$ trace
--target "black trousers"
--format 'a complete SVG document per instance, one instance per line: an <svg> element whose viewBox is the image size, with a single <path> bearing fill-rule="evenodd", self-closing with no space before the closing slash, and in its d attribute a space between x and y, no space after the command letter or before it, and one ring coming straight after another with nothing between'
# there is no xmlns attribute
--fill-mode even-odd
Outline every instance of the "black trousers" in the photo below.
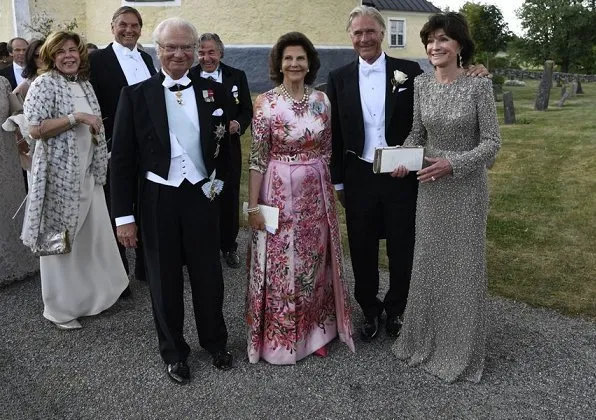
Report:
<svg viewBox="0 0 596 420"><path fill-rule="evenodd" d="M240 205L239 201L241 174L242 160L240 140L240 136L236 134L231 136L230 159L228 166L228 172L223 190L221 194L220 230L221 240L221 252L236 251L238 247L237 238L239 230L239 221Z"/></svg>
<svg viewBox="0 0 596 420"><path fill-rule="evenodd" d="M165 363L173 363L186 360L190 349L183 336L184 314L184 287L182 267L185 260L189 273L194 313L200 345L212 354L225 349L227 340L227 331L222 311L224 287L219 252L219 198L210 201L201 190L202 181L194 186L185 180L178 188L166 186L148 181L144 183L141 208L141 233L144 244L146 268L151 293L153 313L158 336L160 353Z"/></svg>
<svg viewBox="0 0 596 420"><path fill-rule="evenodd" d="M388 174L373 174L372 165L349 153L346 157L346 164L344 181L347 228L351 258L355 281L355 298L366 316L371 316L384 309L388 315L401 315L405 309L412 269L415 233L415 214L418 183L414 172L402 179L392 177ZM382 302L377 297L379 286L378 255L380 238L386 238L387 255L389 260L390 286Z"/></svg>
<svg viewBox="0 0 596 420"><path fill-rule="evenodd" d="M144 256L141 241L138 241L137 247L134 249L135 253L135 277L141 280L145 280L145 271ZM111 204L110 181L110 170L108 164L108 170L106 176L106 183L104 186L104 193L108 210L110 217L115 237L116 237L116 228L115 221L112 217L111 212ZM116 241L118 248L126 273L129 274L129 263L126 254L126 248L116 239Z"/></svg>

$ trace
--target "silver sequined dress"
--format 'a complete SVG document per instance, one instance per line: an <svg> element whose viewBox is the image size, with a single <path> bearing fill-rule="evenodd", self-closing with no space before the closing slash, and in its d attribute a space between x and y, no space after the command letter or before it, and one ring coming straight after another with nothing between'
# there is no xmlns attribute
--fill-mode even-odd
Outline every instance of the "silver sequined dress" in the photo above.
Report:
<svg viewBox="0 0 596 420"><path fill-rule="evenodd" d="M437 82L433 74L422 74L415 79L414 125L405 145L424 145L426 157L443 157L449 160L453 169L453 174L419 186L416 217L416 237L412 279L401 333L393 347L394 353L410 365L419 365L429 372L449 382L462 379L478 382L481 377L485 359L486 319L485 306L487 287L485 246L488 203L487 168L493 161L500 146L500 138L491 81L483 78L460 76L452 83L444 84Z"/></svg>

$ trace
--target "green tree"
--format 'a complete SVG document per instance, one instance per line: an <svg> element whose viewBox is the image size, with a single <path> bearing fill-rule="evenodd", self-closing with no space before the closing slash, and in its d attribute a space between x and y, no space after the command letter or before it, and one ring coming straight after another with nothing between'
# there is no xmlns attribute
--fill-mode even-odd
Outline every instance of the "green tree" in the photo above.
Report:
<svg viewBox="0 0 596 420"><path fill-rule="evenodd" d="M476 50L475 57L475 61L479 62L483 62L486 67L489 68L490 61L499 51L503 51L506 47L507 43L512 36L507 24L504 20L501 10L497 6L478 4L471 2L467 2L462 7L459 12L465 16L469 24L471 35L474 41Z"/></svg>
<svg viewBox="0 0 596 420"><path fill-rule="evenodd" d="M593 22L596 17L595 0L584 1L578 0L526 0L518 12L522 27L527 31L520 50L527 60L539 65L548 59L554 60L562 72L580 71L593 72L594 68L593 59L593 48L596 42L596 30Z"/></svg>

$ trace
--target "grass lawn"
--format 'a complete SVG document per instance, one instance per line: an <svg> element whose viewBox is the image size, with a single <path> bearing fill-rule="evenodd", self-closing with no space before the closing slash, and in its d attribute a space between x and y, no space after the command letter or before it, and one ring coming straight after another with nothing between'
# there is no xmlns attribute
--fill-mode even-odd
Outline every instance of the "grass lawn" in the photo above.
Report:
<svg viewBox="0 0 596 420"><path fill-rule="evenodd" d="M539 112L533 110L538 81L529 81L525 87L504 87L513 93L517 121L516 125L504 125L502 103L497 104L501 126L502 148L490 175L491 201L487 233L489 289L492 294L558 310L564 313L596 319L596 163L596 84L583 84L584 94L569 99L561 109L555 105L560 95L560 88L553 88L548 111ZM247 158L250 146L250 132L242 137L244 160L241 200L246 202L248 181ZM340 215L344 237L344 250L348 251L343 211ZM382 266L387 264L383 243L380 255Z"/></svg>

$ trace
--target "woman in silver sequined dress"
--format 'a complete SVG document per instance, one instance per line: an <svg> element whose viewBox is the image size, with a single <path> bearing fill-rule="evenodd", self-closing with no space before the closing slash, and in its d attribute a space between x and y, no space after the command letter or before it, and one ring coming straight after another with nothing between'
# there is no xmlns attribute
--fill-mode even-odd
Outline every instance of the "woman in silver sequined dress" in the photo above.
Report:
<svg viewBox="0 0 596 420"><path fill-rule="evenodd" d="M490 79L466 77L463 69L473 54L473 44L465 18L457 13L432 15L419 34L435 71L418 76L415 80L414 119L412 131L404 145L421 145L425 147L426 167L417 173L420 184L417 202L415 251L411 285L401 333L393 347L394 354L412 366L419 365L429 372L449 382L461 379L478 382L482 374L485 360L487 287L485 246L488 203L487 167L493 161L500 146L500 137ZM403 166L394 171L393 176L404 176L407 172Z"/></svg>

